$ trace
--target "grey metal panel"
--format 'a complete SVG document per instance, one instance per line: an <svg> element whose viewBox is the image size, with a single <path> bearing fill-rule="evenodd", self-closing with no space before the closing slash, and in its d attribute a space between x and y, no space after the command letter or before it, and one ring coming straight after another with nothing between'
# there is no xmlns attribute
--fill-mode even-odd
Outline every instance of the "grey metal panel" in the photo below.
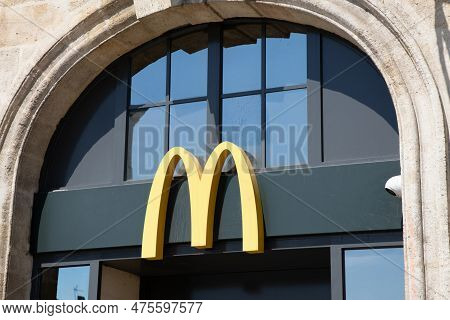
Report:
<svg viewBox="0 0 450 320"><path fill-rule="evenodd" d="M339 161L382 158L398 158L399 149L398 144L398 131L395 110L386 83L367 55L340 40L322 35L322 46L323 62L322 66L323 84L323 121L324 161Z"/></svg>
<svg viewBox="0 0 450 320"><path fill-rule="evenodd" d="M123 113L119 114L116 107L117 101L117 81L114 77L104 74L84 95L80 97L59 125L57 132L53 138L49 147L48 154L42 175L41 183L46 191L63 187L67 188L105 185L113 183L117 165L114 150L117 137L114 132L115 117L124 117Z"/></svg>
<svg viewBox="0 0 450 320"><path fill-rule="evenodd" d="M178 178L173 182L169 200L166 223L166 242L176 243L189 241L191 232L190 231L191 224L190 223L190 208L188 184L182 178Z"/></svg>
<svg viewBox="0 0 450 320"><path fill-rule="evenodd" d="M303 175L301 170L281 173L262 173L257 176L260 188L263 206L266 237L293 235L316 234L380 230L400 230L402 221L400 201L385 192L384 184L387 179L399 172L399 161L384 162L313 168L311 175ZM43 205L39 227L37 252L47 252L140 245L146 204L150 186L149 183L122 186L51 192L43 195ZM240 201L236 176L222 178L218 194L224 198L218 197L216 208L216 227L215 237L219 239L235 239L241 237ZM185 181L174 181L176 192L172 192L167 221L166 234L170 243L188 242L190 240L189 203L188 189Z"/></svg>
<svg viewBox="0 0 450 320"><path fill-rule="evenodd" d="M114 247L123 246L127 244L134 245L141 243L142 229L146 203L149 190L147 185L110 187L67 191L59 191L48 193L43 208L39 228L37 252Z"/></svg>
<svg viewBox="0 0 450 320"><path fill-rule="evenodd" d="M259 178L264 211L271 214L265 215L266 235L286 235L342 232L349 231L381 230L394 228L401 229L401 215L399 201L388 194L384 189L385 181L390 177L399 173L398 163L394 162L383 163L361 164L315 168L309 176L298 176L295 180L287 174L278 176L274 173L265 175Z"/></svg>

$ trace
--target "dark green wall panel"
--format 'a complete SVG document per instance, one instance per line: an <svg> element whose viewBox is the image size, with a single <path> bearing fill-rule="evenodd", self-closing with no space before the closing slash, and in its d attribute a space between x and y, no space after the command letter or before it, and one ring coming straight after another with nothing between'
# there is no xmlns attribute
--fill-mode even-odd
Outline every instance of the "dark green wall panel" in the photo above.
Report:
<svg viewBox="0 0 450 320"><path fill-rule="evenodd" d="M348 231L395 230L401 229L401 204L399 200L387 194L384 189L385 182L389 177L399 174L399 161L373 163L313 168L310 172L300 170L279 172L262 173L257 175L263 203L266 237L328 233L336 233ZM38 196L35 213L39 218L37 245L37 252L46 252L140 245L146 204L151 184L146 183L121 186L52 192ZM219 239L233 239L241 237L240 197L236 177L226 176L221 179L216 207L216 216L215 237ZM175 180L171 194L166 231L167 241L172 243L188 242L190 238L189 201L187 183L182 180Z"/></svg>

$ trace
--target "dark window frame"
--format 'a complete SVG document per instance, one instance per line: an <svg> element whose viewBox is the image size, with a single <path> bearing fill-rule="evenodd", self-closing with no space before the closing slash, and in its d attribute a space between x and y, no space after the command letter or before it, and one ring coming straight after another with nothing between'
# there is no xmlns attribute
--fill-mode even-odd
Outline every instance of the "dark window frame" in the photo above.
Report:
<svg viewBox="0 0 450 320"><path fill-rule="evenodd" d="M344 250L359 249L400 248L404 247L401 231L387 231L385 232L369 232L296 236L267 238L265 251L278 250L299 250L311 248L328 248L330 255L330 266L331 300L345 300L344 255ZM40 299L41 269L50 268L83 266L90 265L90 271L89 292L88 299L98 299L100 295L101 267L103 262L127 259L139 259L141 247L120 247L89 250L80 250L76 252L66 252L42 253L35 256L33 260L33 267L31 299ZM203 254L217 255L241 250L242 243L240 239L222 241L216 244L214 249L204 250ZM190 243L165 245L165 257L198 255L199 249L190 247Z"/></svg>
<svg viewBox="0 0 450 320"><path fill-rule="evenodd" d="M128 79L128 87L126 144L129 143L128 119L131 112L144 111L150 108L165 106L166 117L165 132L163 140L165 154L169 149L169 141L170 111L171 107L180 104L195 102L206 101L208 110L206 124L211 133L212 140L207 141L207 156L217 144L221 142L222 104L222 99L255 95L261 95L261 167L254 170L258 172L268 172L301 169L322 165L321 122L322 114L320 81L310 81L319 78L321 73L320 54L320 34L315 28L269 19L233 19L220 23L212 23L174 30L134 50L127 55L129 69L133 58L142 51L165 42L166 58L166 100L162 101L140 105L130 105L131 87L131 73ZM313 123L308 138L308 158L306 164L287 165L280 167L266 167L266 95L270 93L292 91L290 90L307 90L307 111L308 123ZM240 24L259 24L261 28L261 89L223 94L222 78L223 62L223 31L225 27ZM266 88L266 26L277 22L293 26L300 31L304 32L307 38L307 79L306 83L281 87ZM208 34L207 89L207 95L184 99L174 100L170 99L171 73L171 44L172 40L187 34L206 30ZM128 152L127 144L124 149L125 168L123 178L124 184L151 181L153 179L132 179L128 177L126 171Z"/></svg>
<svg viewBox="0 0 450 320"><path fill-rule="evenodd" d="M34 275L31 280L32 284L31 299L40 299L42 283L42 274L46 272L47 269L55 269L75 267L89 267L89 280L87 296L87 300L98 300L100 297L101 266L101 262L98 260L82 260L78 261L65 261L37 263L34 260L33 273L39 273Z"/></svg>
<svg viewBox="0 0 450 320"><path fill-rule="evenodd" d="M331 274L331 300L346 300L345 285L345 251L350 250L370 250L377 249L400 248L404 248L402 241L385 241L381 242L361 243L339 245L330 245L330 260L331 266L330 265Z"/></svg>
<svg viewBox="0 0 450 320"><path fill-rule="evenodd" d="M251 24L260 23L282 23L288 25L293 25L296 30L302 30L307 36L307 115L308 123L313 124L308 139L308 164L300 164L289 166L265 168L256 168L255 173L292 171L318 167L398 160L398 155L390 156L384 155L377 157L325 161L324 156L323 126L324 120L322 95L323 95L322 63L323 49L322 42L325 37L339 40L351 49L361 52L359 48L329 32L312 27L272 19L252 18L236 18L217 23L212 23L186 27L170 31L132 50L119 58L105 69L88 87L74 104L74 107L80 107L80 99L93 90L96 84L106 77L114 77L117 81L115 92L115 103L111 107L116 116L113 129L114 139L114 165L116 169L113 174L111 183L99 184L94 187L136 184L152 182L153 178L143 179L127 179L127 166L129 135L129 113L135 111L160 106L166 106L166 119L164 139L164 150L168 150L169 120L170 106L174 104L166 98L161 102L129 108L130 99L131 69L132 58L141 52L154 46L170 42L169 38L176 38L194 32L202 30L208 30L210 38L214 37L214 41L208 40L208 58L207 107L210 111L207 115L207 123L212 125L211 141L207 141L207 155L220 142L221 134L219 129L221 120L222 89L222 49L221 45L222 27L230 25L247 23ZM86 188L81 186L55 188L48 183L47 176L50 169L51 154L57 153L52 143L48 150L41 174L40 185L40 190L68 190ZM281 89L287 91L301 88L289 86L288 87L270 88L266 90L266 94ZM166 82L170 81L170 67L167 62ZM370 59L365 60L383 77ZM64 123L71 120L66 117L61 120L60 127L64 127ZM262 156L266 155L264 142L261 146ZM51 141L58 141L58 130L53 137ZM262 112L261 122L265 122L265 112ZM214 64L208 62L215 58ZM262 103L265 108L265 98ZM186 102L182 100L174 103ZM191 100L199 100L198 97Z"/></svg>

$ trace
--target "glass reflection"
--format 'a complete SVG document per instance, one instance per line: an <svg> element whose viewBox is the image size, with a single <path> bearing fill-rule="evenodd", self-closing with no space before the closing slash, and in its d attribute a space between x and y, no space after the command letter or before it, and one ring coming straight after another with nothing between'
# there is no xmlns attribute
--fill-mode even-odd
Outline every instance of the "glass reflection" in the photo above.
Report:
<svg viewBox="0 0 450 320"><path fill-rule="evenodd" d="M266 99L266 120L267 124L266 143L266 166L274 168L286 166L305 164L308 162L308 134L309 132L307 114L307 101L306 90L300 90L286 91L267 94Z"/></svg>
<svg viewBox="0 0 450 320"><path fill-rule="evenodd" d="M307 43L305 34L295 33L283 24L267 25L266 56L267 77L266 82L268 88L281 87L295 85L306 84L307 74Z"/></svg>
<svg viewBox="0 0 450 320"><path fill-rule="evenodd" d="M160 44L152 47L141 52L133 58L131 70L132 74L131 84L130 103L132 105L140 105L160 102L165 100L166 92L166 46Z"/></svg>
<svg viewBox="0 0 450 320"><path fill-rule="evenodd" d="M260 95L254 95L252 96L248 96L225 99L223 100L222 109L222 141L227 141L232 142L241 147L246 151L255 167L261 167L261 99ZM230 158L224 167L224 171L228 171L233 166L233 162Z"/></svg>
<svg viewBox="0 0 450 320"><path fill-rule="evenodd" d="M171 100L184 99L189 98L206 96L207 92L207 70L208 56L207 52L208 38L206 31L199 31L176 39L172 41L171 56Z"/></svg>
<svg viewBox="0 0 450 320"><path fill-rule="evenodd" d="M261 25L257 24L247 24L245 25L238 25L225 29L223 33L223 93L230 93L261 89Z"/></svg>
<svg viewBox="0 0 450 320"><path fill-rule="evenodd" d="M164 144L165 112L165 107L155 107L142 111L130 112L129 121L127 173L127 178L136 180L145 179L149 179L153 177L164 154Z"/></svg>
<svg viewBox="0 0 450 320"><path fill-rule="evenodd" d="M207 105L205 100L200 102L196 102L176 105L171 106L170 115L169 144L170 148L177 146L183 147L199 158L199 162L203 163L206 155L206 139L207 129L206 125ZM181 165L180 163L176 171L176 175L182 174Z"/></svg>
<svg viewBox="0 0 450 320"><path fill-rule="evenodd" d="M82 266L80 267L66 267L58 269L58 276L57 285L56 300L88 300L89 284L89 276L90 266Z"/></svg>
<svg viewBox="0 0 450 320"><path fill-rule="evenodd" d="M403 248L385 248L381 249L359 250L345 250L345 291L346 299L352 300L356 299L369 300L379 300L383 299L396 300L404 299L404 273Z"/></svg>

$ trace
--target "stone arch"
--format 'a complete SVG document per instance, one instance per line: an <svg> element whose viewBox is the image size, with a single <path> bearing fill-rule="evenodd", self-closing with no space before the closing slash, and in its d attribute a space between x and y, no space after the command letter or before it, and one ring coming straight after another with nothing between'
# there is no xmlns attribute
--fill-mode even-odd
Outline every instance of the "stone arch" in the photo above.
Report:
<svg viewBox="0 0 450 320"><path fill-rule="evenodd" d="M30 71L9 103L0 125L0 177L1 189L0 204L2 209L0 231L0 298L29 298L32 261L29 251L29 242L33 195L37 190L40 171L48 144L57 124L80 94L102 69L121 55L169 30L186 25L218 21L238 17L265 17L309 25L338 34L361 48L375 63L383 75L391 93L399 122L403 192L404 235L406 278L406 297L419 299L449 297L450 267L447 171L447 133L443 107L436 84L418 45L398 18L367 0L353 2L300 0L262 1L234 1L110 0L80 22L52 45Z"/></svg>

